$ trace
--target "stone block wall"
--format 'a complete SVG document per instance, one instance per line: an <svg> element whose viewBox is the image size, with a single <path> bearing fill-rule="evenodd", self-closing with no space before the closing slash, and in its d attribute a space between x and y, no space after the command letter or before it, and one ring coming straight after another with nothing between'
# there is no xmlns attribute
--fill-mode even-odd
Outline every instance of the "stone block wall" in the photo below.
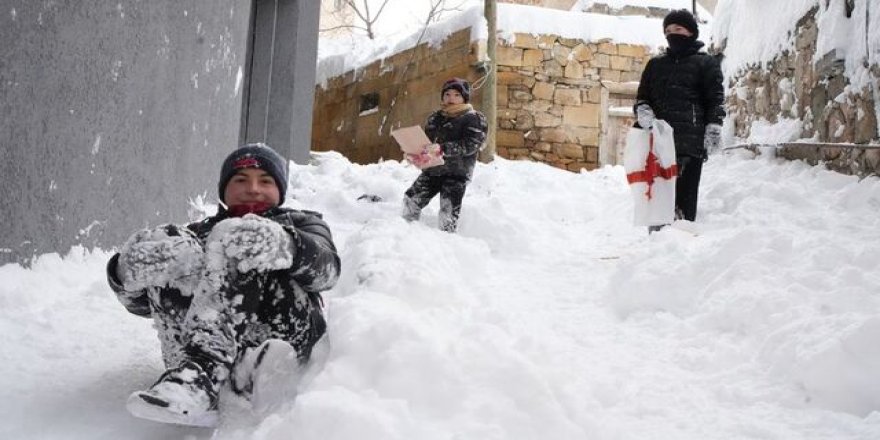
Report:
<svg viewBox="0 0 880 440"><path fill-rule="evenodd" d="M602 103L602 81L621 83L639 81L641 73L650 56L647 47L613 43L609 41L593 42L547 35L516 34L514 43L498 47L498 130L496 142L498 154L506 158L538 161L567 170L594 169L600 165L599 149L602 121L607 120L608 103Z"/></svg>
<svg viewBox="0 0 880 440"><path fill-rule="evenodd" d="M455 32L437 48L424 43L385 59L374 62L362 68L330 79L325 86L316 86L313 123L312 150L317 151L337 150L353 162L364 164L386 159L400 160L403 156L389 132L394 128L423 124L428 116L440 106L440 88L445 80L454 76L465 78L474 83L480 76L474 65L477 58L478 46L470 42L470 29ZM471 101L478 110L481 99L478 90L471 97Z"/></svg>
<svg viewBox="0 0 880 440"><path fill-rule="evenodd" d="M795 50L783 52L765 67L755 66L728 80L727 110L734 123L735 136L748 139L754 121L765 120L775 124L780 118L802 119L804 123L800 138L822 143L866 144L878 142L875 90L880 90L880 66L870 66L873 85L855 91L845 75L842 57L836 53L816 54L818 31L815 9L799 21L796 31ZM871 173L873 152L866 154L860 149L846 148L839 154L835 148L830 152L822 148L805 148L787 147L779 151L781 156L818 162L835 161L835 169L861 174Z"/></svg>
<svg viewBox="0 0 880 440"><path fill-rule="evenodd" d="M610 107L631 106L634 92L627 96L603 91L603 83L623 84L637 82L650 56L647 47L613 43L609 41L591 42L548 35L516 34L513 44L501 44L497 49L497 103L498 125L496 140L497 154L504 158L536 161L567 170L593 169L606 162L600 156L600 142L609 125L628 125L632 121L618 115L608 115ZM485 42L470 42L470 29L453 33L440 47L430 47L425 44L331 79L324 85L316 86L312 146L315 151L337 150L356 163L370 163L385 159L399 160L402 156L390 133L392 128L423 124L428 115L440 106L440 85L451 76L463 77L475 83L483 76L479 68L485 49ZM480 90L475 90L470 101L477 109L481 109ZM376 108L363 105L372 99ZM614 158L617 153L612 152L602 157Z"/></svg>

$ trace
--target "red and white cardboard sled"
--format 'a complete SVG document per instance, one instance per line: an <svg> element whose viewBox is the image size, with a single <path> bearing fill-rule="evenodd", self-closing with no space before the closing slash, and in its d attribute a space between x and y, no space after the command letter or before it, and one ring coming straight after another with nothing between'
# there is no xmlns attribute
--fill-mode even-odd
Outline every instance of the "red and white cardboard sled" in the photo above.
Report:
<svg viewBox="0 0 880 440"><path fill-rule="evenodd" d="M650 226L670 224L674 221L677 169L673 130L669 123L656 119L651 130L631 128L627 135L623 163L632 192L634 204L634 225L639 226Z"/></svg>
<svg viewBox="0 0 880 440"><path fill-rule="evenodd" d="M434 144L429 139L420 126L411 126L394 130L390 133L398 143L407 160L420 169L424 169L444 164L445 162L442 156L442 151ZM430 148L433 144L436 148Z"/></svg>

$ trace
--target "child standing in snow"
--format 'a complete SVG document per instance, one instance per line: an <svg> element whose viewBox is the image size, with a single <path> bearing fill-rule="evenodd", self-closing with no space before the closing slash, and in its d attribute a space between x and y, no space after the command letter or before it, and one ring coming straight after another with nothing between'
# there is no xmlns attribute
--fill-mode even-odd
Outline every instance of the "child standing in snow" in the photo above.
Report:
<svg viewBox="0 0 880 440"><path fill-rule="evenodd" d="M664 33L669 45L666 52L649 60L641 76L634 112L639 128L651 129L655 118L666 121L674 129L674 141L679 175L676 184L676 217L694 221L696 217L699 185L703 161L720 146L722 121L725 116L724 103L723 77L719 64L711 55L699 51L705 44L698 40L699 31L696 19L689 11L683 9L670 12L663 20Z"/></svg>
<svg viewBox="0 0 880 440"><path fill-rule="evenodd" d="M425 156L439 149L445 164L425 169L405 193L403 215L407 221L417 220L422 210L439 191L440 197L439 228L448 232L455 232L466 187L472 175L478 154L484 143L488 129L485 115L473 109L469 101L471 92L470 83L457 77L444 82L441 92L442 107L430 115L425 126L425 133L434 144L426 149Z"/></svg>
<svg viewBox="0 0 880 440"><path fill-rule="evenodd" d="M153 319L159 335L166 371L151 388L131 394L126 407L136 416L163 422L208 426L216 423L219 391L227 382L236 393L247 396L254 392L253 373L264 359L291 357L304 364L326 327L321 310L320 292L331 288L338 278L340 263L328 226L318 213L281 208L287 186L286 160L264 144L248 144L231 153L223 162L218 189L222 205L215 216L183 226L169 224L135 233L107 265L108 282L128 312Z"/></svg>

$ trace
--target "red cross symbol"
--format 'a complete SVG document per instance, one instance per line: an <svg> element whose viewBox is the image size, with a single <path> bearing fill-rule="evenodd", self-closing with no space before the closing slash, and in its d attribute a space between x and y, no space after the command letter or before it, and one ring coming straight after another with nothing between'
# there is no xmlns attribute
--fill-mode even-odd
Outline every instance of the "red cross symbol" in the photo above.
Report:
<svg viewBox="0 0 880 440"><path fill-rule="evenodd" d="M627 179L630 184L644 181L647 185L646 195L649 201L652 197L652 187L656 178L660 178L669 180L676 176L678 172L676 163L666 168L661 167L654 152L654 137L652 132L649 136L649 152L646 160L645 169L641 171L637 171L627 174Z"/></svg>

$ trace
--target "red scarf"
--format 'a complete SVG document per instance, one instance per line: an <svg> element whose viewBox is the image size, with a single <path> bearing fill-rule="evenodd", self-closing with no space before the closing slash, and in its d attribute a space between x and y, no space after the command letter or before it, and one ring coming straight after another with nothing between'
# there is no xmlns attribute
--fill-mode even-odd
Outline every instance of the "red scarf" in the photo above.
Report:
<svg viewBox="0 0 880 440"><path fill-rule="evenodd" d="M230 217L241 217L249 213L261 215L273 207L275 206L266 202L256 202L254 203L249 203L229 206L227 211Z"/></svg>

